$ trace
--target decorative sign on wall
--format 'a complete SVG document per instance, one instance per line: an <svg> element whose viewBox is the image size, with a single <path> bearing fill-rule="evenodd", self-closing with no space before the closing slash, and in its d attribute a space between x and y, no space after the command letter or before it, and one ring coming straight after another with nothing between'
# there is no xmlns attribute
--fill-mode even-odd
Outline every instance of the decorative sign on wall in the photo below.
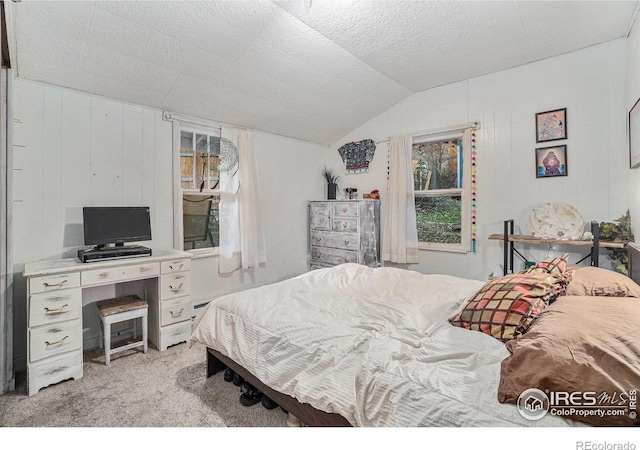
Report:
<svg viewBox="0 0 640 450"><path fill-rule="evenodd" d="M566 108L560 109L536 113L536 143L567 139L567 115Z"/></svg>
<svg viewBox="0 0 640 450"><path fill-rule="evenodd" d="M374 141L370 139L347 143L339 148L338 151L345 165L345 172L348 174L364 173L368 172L369 165L374 156L376 145Z"/></svg>

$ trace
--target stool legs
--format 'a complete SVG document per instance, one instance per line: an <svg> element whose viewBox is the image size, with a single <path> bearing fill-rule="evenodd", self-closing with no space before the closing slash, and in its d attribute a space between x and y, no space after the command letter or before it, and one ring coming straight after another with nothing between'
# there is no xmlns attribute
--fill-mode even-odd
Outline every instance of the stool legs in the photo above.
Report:
<svg viewBox="0 0 640 450"><path fill-rule="evenodd" d="M109 320L104 320L103 323L104 348L105 350L105 364L108 366L110 363L111 336L110 324Z"/></svg>
<svg viewBox="0 0 640 450"><path fill-rule="evenodd" d="M111 354L137 347L143 347L144 354L148 352L148 323L147 312L145 309L144 312L135 317L130 317L125 320L132 320L135 325L139 317L142 323L142 340L113 349L111 349L111 325L114 323L119 323L121 320L113 316L109 316L102 318L103 324L102 330L103 338L100 343L104 345L105 359L105 364L109 366Z"/></svg>
<svg viewBox="0 0 640 450"><path fill-rule="evenodd" d="M141 319L142 323L142 329L143 349L144 353L146 354L148 350L148 327L147 314L143 315Z"/></svg>

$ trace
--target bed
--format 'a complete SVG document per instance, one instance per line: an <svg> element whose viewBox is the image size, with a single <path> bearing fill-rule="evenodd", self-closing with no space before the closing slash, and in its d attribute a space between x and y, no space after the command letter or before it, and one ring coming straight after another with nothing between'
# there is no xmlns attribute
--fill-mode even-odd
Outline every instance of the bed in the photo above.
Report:
<svg viewBox="0 0 640 450"><path fill-rule="evenodd" d="M640 287L628 277L598 268L570 269L554 265L537 267L536 289L526 288L531 310L519 317L517 326L471 325L463 320L472 308L487 302L473 300L495 290L502 280L486 282L443 275L427 275L401 269L383 267L374 269L356 264L345 264L335 267L315 270L291 279L217 298L202 309L193 322L191 340L207 346L207 377L228 366L308 426L537 426L636 425L630 393L640 384ZM581 379L586 372L596 374L588 379L626 404L625 417L604 420L586 419L577 412L532 418L523 413L518 394L528 388L550 386L552 390L585 389ZM569 352L570 361L585 345L590 348L576 363L555 367L562 352ZM592 270L614 278L613 289L602 288ZM538 293L537 285L551 277L558 282ZM564 347L563 329L579 342ZM548 355L544 347L559 342L557 354ZM631 267L638 256L637 247L631 245ZM562 323L575 324L583 320L586 326L566 327ZM591 328L604 328L595 338ZM591 359L590 351L607 357Z"/></svg>

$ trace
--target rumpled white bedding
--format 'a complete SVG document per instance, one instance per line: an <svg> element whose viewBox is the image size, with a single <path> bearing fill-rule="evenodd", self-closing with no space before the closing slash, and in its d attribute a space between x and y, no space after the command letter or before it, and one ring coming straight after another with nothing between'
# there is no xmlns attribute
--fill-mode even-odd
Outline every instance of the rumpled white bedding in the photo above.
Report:
<svg viewBox="0 0 640 450"><path fill-rule="evenodd" d="M193 324L191 339L221 352L243 366L268 386L323 411L340 414L354 426L547 426L568 425L568 421L548 415L536 422L522 418L514 405L497 403L497 392L501 361L509 355L503 343L485 334L454 327L447 321L484 282L443 275L427 275L396 268L370 268L355 264L345 264L336 267L316 270L291 279L221 297L209 303L197 316Z"/></svg>

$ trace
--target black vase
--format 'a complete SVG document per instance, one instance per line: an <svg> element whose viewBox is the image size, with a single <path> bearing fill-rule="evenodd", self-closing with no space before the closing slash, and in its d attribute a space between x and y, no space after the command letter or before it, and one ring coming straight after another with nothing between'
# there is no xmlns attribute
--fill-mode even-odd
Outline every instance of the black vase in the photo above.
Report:
<svg viewBox="0 0 640 450"><path fill-rule="evenodd" d="M330 200L336 199L337 188L337 184L335 183L328 183L327 195L327 199Z"/></svg>

